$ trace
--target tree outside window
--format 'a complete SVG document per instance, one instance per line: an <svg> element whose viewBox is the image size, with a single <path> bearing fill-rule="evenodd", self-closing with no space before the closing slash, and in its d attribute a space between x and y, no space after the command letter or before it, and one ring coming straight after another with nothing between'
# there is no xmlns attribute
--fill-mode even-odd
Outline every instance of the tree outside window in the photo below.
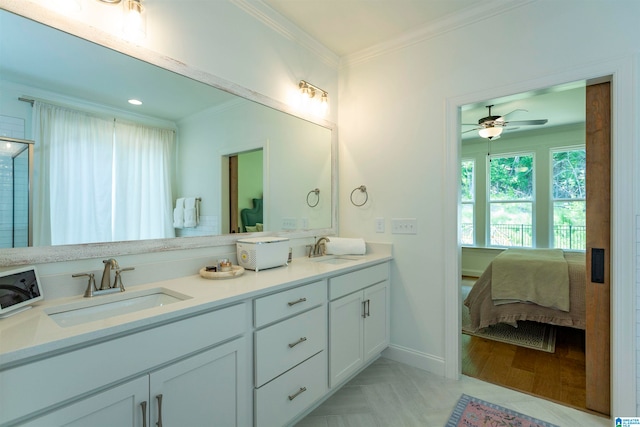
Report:
<svg viewBox="0 0 640 427"><path fill-rule="evenodd" d="M462 204L461 215L461 243L465 245L474 245L475 243L474 223L475 195L475 189L474 168L475 164L474 160L463 160L461 163L461 200Z"/></svg>
<svg viewBox="0 0 640 427"><path fill-rule="evenodd" d="M532 153L512 155L494 156L490 158L489 172L490 176L489 183L489 241L490 246L517 247L533 247L534 157Z"/></svg>
<svg viewBox="0 0 640 427"><path fill-rule="evenodd" d="M552 152L552 181L553 229L553 242L555 248L586 250L586 188L585 184L586 174L586 152L584 148L556 151Z"/></svg>

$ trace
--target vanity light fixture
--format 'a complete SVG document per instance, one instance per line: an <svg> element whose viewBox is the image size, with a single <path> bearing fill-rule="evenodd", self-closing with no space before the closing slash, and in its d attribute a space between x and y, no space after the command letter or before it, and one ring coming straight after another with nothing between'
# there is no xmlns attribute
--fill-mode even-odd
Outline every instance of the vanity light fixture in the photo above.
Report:
<svg viewBox="0 0 640 427"><path fill-rule="evenodd" d="M125 0L124 21L124 31L129 37L138 39L146 37L146 18L144 14L144 8L142 4L142 0Z"/></svg>
<svg viewBox="0 0 640 427"><path fill-rule="evenodd" d="M301 94L306 96L309 98L314 98L317 92L321 94L321 99L320 99L322 103L328 103L328 92L325 91L303 80L299 81L299 87Z"/></svg>
<svg viewBox="0 0 640 427"><path fill-rule="evenodd" d="M97 0L104 3L114 4L116 4L120 3L121 0Z"/></svg>

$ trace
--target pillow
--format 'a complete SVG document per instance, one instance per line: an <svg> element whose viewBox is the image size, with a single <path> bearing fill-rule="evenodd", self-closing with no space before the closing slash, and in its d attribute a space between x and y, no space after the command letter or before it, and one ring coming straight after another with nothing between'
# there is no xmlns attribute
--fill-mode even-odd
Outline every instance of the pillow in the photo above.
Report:
<svg viewBox="0 0 640 427"><path fill-rule="evenodd" d="M261 223L256 223L256 231L261 232L263 231L263 224Z"/></svg>
<svg viewBox="0 0 640 427"><path fill-rule="evenodd" d="M245 226L246 232L254 232L258 231L257 228L257 226Z"/></svg>

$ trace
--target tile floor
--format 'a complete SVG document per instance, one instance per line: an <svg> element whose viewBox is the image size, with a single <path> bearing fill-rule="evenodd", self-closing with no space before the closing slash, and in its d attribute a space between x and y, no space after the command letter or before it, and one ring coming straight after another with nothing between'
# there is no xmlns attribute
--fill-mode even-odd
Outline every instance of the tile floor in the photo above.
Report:
<svg viewBox="0 0 640 427"><path fill-rule="evenodd" d="M465 376L458 381L446 379L416 368L381 357L355 377L320 406L298 423L296 427L414 427L443 427L462 393L485 400L563 427L583 427L614 426L610 420L567 407Z"/></svg>

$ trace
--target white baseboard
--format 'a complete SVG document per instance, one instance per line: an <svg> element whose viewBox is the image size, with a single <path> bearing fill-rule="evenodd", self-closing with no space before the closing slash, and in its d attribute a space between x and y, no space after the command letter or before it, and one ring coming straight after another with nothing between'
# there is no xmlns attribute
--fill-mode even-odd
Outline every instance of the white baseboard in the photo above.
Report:
<svg viewBox="0 0 640 427"><path fill-rule="evenodd" d="M440 376L445 376L445 363L444 358L431 355L397 345L391 344L388 348L383 351L382 356L386 358L418 368Z"/></svg>

